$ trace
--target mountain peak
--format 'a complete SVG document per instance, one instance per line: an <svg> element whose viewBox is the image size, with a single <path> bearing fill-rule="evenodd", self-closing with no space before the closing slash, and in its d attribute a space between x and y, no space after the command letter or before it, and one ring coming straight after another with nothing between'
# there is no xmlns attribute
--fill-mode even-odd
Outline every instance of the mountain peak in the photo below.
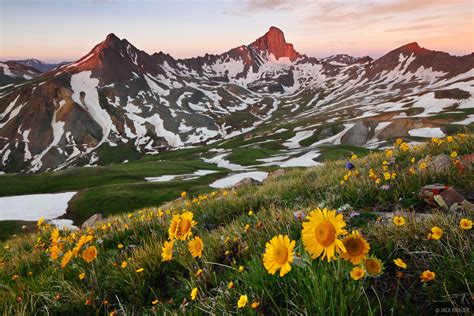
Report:
<svg viewBox="0 0 474 316"><path fill-rule="evenodd" d="M425 51L426 51L426 49L419 46L417 42L412 42L398 48L397 50L403 52L412 52L419 53Z"/></svg>
<svg viewBox="0 0 474 316"><path fill-rule="evenodd" d="M118 45L123 41L119 38L113 33L109 33L106 38L102 43L103 48L104 47L108 47Z"/></svg>
<svg viewBox="0 0 474 316"><path fill-rule="evenodd" d="M280 29L272 25L269 30L261 37L249 45L250 46L262 51L266 51L270 54L272 54L278 59L283 57L287 57L291 61L295 60L300 56L298 52L295 51L292 44L286 42L284 34Z"/></svg>

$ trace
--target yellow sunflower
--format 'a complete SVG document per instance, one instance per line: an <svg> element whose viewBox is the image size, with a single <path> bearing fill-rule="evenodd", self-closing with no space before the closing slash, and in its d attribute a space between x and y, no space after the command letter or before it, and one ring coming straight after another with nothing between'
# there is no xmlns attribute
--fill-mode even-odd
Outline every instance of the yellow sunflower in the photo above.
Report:
<svg viewBox="0 0 474 316"><path fill-rule="evenodd" d="M196 237L190 240L188 244L188 248L191 254L194 258L198 258L197 257L201 258L202 254L203 247L203 243L202 239L198 236L196 236Z"/></svg>
<svg viewBox="0 0 474 316"><path fill-rule="evenodd" d="M404 225L405 224L405 220L403 216L394 216L393 221L394 224L399 227Z"/></svg>
<svg viewBox="0 0 474 316"><path fill-rule="evenodd" d="M431 228L431 232L430 234L429 232L428 239L432 239L437 240L441 239L442 235L443 235L443 231L440 227L436 226L435 226Z"/></svg>
<svg viewBox="0 0 474 316"><path fill-rule="evenodd" d="M174 240L170 240L172 241L166 241L165 240L164 245L162 248L162 252L161 257L162 255L162 261L171 261L173 252L172 254L174 244Z"/></svg>
<svg viewBox="0 0 474 316"><path fill-rule="evenodd" d="M425 270L420 276L421 282L426 282L430 281L434 279L436 274L433 272L429 270Z"/></svg>
<svg viewBox="0 0 474 316"><path fill-rule="evenodd" d="M398 258L396 259L393 260L393 261L395 264L396 265L401 268L404 269L408 268L407 267L407 265L402 259Z"/></svg>
<svg viewBox="0 0 474 316"><path fill-rule="evenodd" d="M65 253L62 259L61 264L61 268L64 268L69 262L72 258L73 256L73 252L71 251L69 251Z"/></svg>
<svg viewBox="0 0 474 316"><path fill-rule="evenodd" d="M331 210L329 211L325 208L322 210L318 208L310 213L307 217L308 221L303 223L302 238L305 249L307 250L313 259L315 259L322 255L322 259L327 258L329 263L333 257L334 259L336 249L345 252L346 250L342 241L337 238L340 236L348 232L342 228L346 226L342 214L336 215L336 210Z"/></svg>
<svg viewBox="0 0 474 316"><path fill-rule="evenodd" d="M365 273L364 269L360 268L359 266L355 266L350 273L351 278L357 281L358 280L360 280L363 276L364 278Z"/></svg>
<svg viewBox="0 0 474 316"><path fill-rule="evenodd" d="M196 287L192 289L191 294L191 299L194 301L196 298L198 293L198 289Z"/></svg>
<svg viewBox="0 0 474 316"><path fill-rule="evenodd" d="M168 231L169 237L171 239L175 239L177 236L178 229L179 225L179 223L181 220L181 219L180 215L173 215Z"/></svg>
<svg viewBox="0 0 474 316"><path fill-rule="evenodd" d="M472 221L470 219L464 218L460 220L460 225L461 229L465 230L469 230L472 229Z"/></svg>
<svg viewBox="0 0 474 316"><path fill-rule="evenodd" d="M181 214L181 221L179 222L177 234L177 238L181 240L185 240L190 237L192 236L192 234L191 229L197 224L193 219L193 213L188 211L187 211Z"/></svg>
<svg viewBox="0 0 474 316"><path fill-rule="evenodd" d="M338 252L342 258L350 262L355 265L359 264L363 259L365 259L370 249L369 245L365 238L360 235L358 231L353 231L350 235L346 236L342 241L347 252L343 252L338 249Z"/></svg>
<svg viewBox="0 0 474 316"><path fill-rule="evenodd" d="M82 256L83 260L87 262L88 263L92 262L97 256L97 250L95 246L90 246L85 250L83 251Z"/></svg>
<svg viewBox="0 0 474 316"><path fill-rule="evenodd" d="M369 275L374 277L378 276L382 273L383 267L382 261L377 258L373 257L369 258L367 258L364 263L365 267L366 270Z"/></svg>
<svg viewBox="0 0 474 316"><path fill-rule="evenodd" d="M241 309L245 307L247 305L248 299L247 295L241 295L237 303L238 308Z"/></svg>
<svg viewBox="0 0 474 316"><path fill-rule="evenodd" d="M290 241L290 238L286 235L280 235L273 237L270 241L266 243L266 250L263 256L263 261L265 269L271 274L275 274L277 270L280 270L280 277L282 277L286 274L291 270L291 265L290 265L293 261L294 251L295 245L295 241Z"/></svg>

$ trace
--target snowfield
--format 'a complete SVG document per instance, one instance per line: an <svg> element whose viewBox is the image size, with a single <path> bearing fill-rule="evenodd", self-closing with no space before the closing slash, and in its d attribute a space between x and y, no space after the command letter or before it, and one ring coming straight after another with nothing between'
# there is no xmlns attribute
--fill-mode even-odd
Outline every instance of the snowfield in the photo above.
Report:
<svg viewBox="0 0 474 316"><path fill-rule="evenodd" d="M7 220L36 221L42 217L47 220L56 218L66 213L68 203L77 192L64 192L66 193L42 194L38 194L4 197L0 197L0 221Z"/></svg>

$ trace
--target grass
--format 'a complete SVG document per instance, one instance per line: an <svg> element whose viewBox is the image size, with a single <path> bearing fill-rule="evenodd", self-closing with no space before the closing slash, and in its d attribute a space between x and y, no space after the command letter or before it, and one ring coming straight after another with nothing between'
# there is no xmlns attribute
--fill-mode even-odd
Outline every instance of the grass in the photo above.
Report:
<svg viewBox="0 0 474 316"><path fill-rule="evenodd" d="M472 308L472 288L474 277L473 231L459 228L460 218L472 218L474 214L460 210L456 212L430 207L415 194L425 184L440 182L462 189L473 188L472 172L458 170L453 164L441 172L420 168L419 161L428 156L457 151L458 156L473 152L474 137L468 136L463 138L457 136L453 142L432 143L405 151L398 148L389 159L386 152L371 153L354 161L358 176L353 169L345 181L345 160L329 161L322 167L290 170L283 176L270 179L260 186L244 187L235 191L220 191L198 194L199 190L161 210L152 206L126 215L117 215L87 231L60 231L60 255L56 261L51 257L53 228L43 223L35 233L9 239L0 245L0 309L5 314L102 314L113 312L120 314L222 314L239 313L331 315L358 315L428 313L438 307ZM302 219L293 213L306 215L317 206L338 209L346 223L348 231L359 229L370 245L370 255L381 259L385 267L379 276L366 275L358 282L349 276L353 265L339 258L330 262L312 259L302 241ZM185 209L192 212L197 225L192 229L193 235L203 238L204 248L201 258L193 258L188 250L187 241L175 240L172 261L163 261L160 255L173 215L182 214ZM279 234L283 234L296 241L294 258L291 271L283 277L269 274L264 267L261 259L269 240ZM81 235L93 236L91 241L79 248L78 255L61 269L60 264L66 252L77 244ZM394 178L377 183L369 176L371 168L377 177L383 176L383 160L390 161L387 168L398 175ZM82 259L82 251L91 246L97 247L98 256L89 263ZM439 226L445 232L439 241L425 238L433 226ZM396 227L385 211L405 216L405 226ZM420 274L427 269L436 272L436 278L426 283L420 283ZM393 265L394 258L402 258L409 266L403 270ZM242 295L248 295L248 304L240 310L236 303ZM138 191L149 191L152 195L158 187L140 187ZM118 198L130 189L116 189ZM190 293L196 287L197 299L191 300ZM380 189L388 183L390 190ZM419 211L429 214L420 218Z"/></svg>

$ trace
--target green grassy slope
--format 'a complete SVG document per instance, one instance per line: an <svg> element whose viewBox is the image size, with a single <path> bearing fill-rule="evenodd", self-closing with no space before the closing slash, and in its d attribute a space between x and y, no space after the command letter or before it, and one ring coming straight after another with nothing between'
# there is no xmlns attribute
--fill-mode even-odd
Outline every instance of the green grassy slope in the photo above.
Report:
<svg viewBox="0 0 474 316"><path fill-rule="evenodd" d="M460 219L474 217L473 212L459 210L455 212L430 207L415 194L423 185L438 182L463 190L473 188L474 180L471 170L458 169L455 157L444 172L435 172L422 164L424 158L444 153L449 155L456 151L458 157L474 152L474 138L469 136L401 151L372 153L352 160L356 167L349 175L344 160L329 161L322 167L289 170L284 176L269 179L264 185L198 195L188 193L187 198L176 201L170 209L146 208L127 215L112 216L108 222L100 223L92 230L78 232L60 231L59 258L51 257L54 241L52 228L43 224L36 233L11 239L0 244L0 310L7 314L27 313L76 314L201 314L242 313L246 314L371 315L383 313L407 314L415 311L428 313L438 307L472 308L470 299L474 275L473 231L460 229ZM354 265L338 256L330 262L312 258L301 238L306 216L317 207L338 208L348 231L358 230L370 245L369 255L362 259L360 266L366 273L358 282L349 276ZM162 247L169 237L169 228L173 217L191 211L196 224L192 231L193 235L202 238L204 246L201 258L193 258L188 249L188 240L175 240L172 261L163 261ZM280 234L286 235L296 243L290 272L283 276L269 274L261 260L271 238ZM379 258L384 265L379 274L369 268L367 258ZM444 231L440 240L428 240L427 235L435 225ZM420 282L420 276L426 269L435 272L435 278L425 283ZM84 251L89 247L96 247L98 256L88 263ZM395 226L391 218L393 212L405 218L404 226ZM65 263L64 254L76 247L78 256ZM87 244L77 246L81 235L93 236ZM392 261L400 257L407 265L406 269L399 268ZM242 309L236 305L243 294L249 301ZM390 179L384 179L384 172L390 172ZM195 299L190 296L194 288L197 292Z"/></svg>

